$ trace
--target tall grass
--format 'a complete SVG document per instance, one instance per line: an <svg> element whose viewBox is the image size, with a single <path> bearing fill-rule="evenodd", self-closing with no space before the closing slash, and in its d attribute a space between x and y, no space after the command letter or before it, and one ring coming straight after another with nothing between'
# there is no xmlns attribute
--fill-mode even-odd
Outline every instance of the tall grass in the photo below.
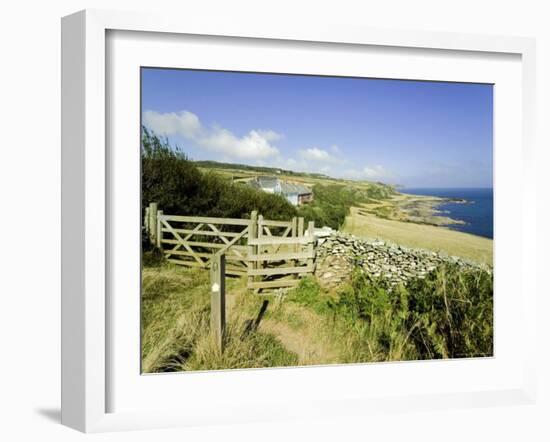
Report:
<svg viewBox="0 0 550 442"><path fill-rule="evenodd" d="M250 328L250 324L259 309L258 301L250 295L246 296L240 285L241 281L229 281L229 289L236 294L232 302L237 303L239 307L231 310L236 313L229 318L226 331L224 352L220 353L210 333L210 298L208 272L184 269L172 266L163 266L144 268L142 279L142 318L141 325L142 347L142 371L146 373L180 371L284 366L296 364L296 356L288 351L273 337Z"/></svg>
<svg viewBox="0 0 550 442"><path fill-rule="evenodd" d="M431 273L424 279L415 279L407 287L399 286L389 290L385 283L370 278L359 270L355 270L350 284L342 289L334 296L325 293L313 279L306 279L289 294L288 301L308 306L325 317L325 328L332 336L332 340L340 342L340 362L363 362L491 356L493 352L493 288L492 275L483 270L465 269L449 263Z"/></svg>
<svg viewBox="0 0 550 442"><path fill-rule="evenodd" d="M355 271L349 284L335 292L323 290L314 278L306 278L280 302L271 303L262 322L256 320L262 305L260 299L246 291L245 279L228 279L228 316L224 352L220 353L210 334L209 280L207 272L162 265L143 270L142 329L142 372L159 372L271 367L334 363L350 363L492 356L493 352L493 300L492 275L483 270L466 269L450 264L439 268L424 279L413 280L407 287L398 286L389 290L385 283L370 278L359 270Z"/></svg>

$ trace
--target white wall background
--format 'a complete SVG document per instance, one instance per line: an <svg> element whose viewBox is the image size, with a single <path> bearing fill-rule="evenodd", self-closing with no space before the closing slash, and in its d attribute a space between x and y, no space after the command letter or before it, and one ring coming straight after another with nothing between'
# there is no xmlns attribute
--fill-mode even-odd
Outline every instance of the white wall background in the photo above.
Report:
<svg viewBox="0 0 550 442"><path fill-rule="evenodd" d="M547 128L550 123L550 14L545 1L462 0L454 2L437 0L363 1L233 0L170 1L116 0L61 0L53 1L13 0L0 8L0 312L0 438L7 441L30 440L82 440L87 436L59 426L60 291L60 17L83 8L168 11L172 13L230 17L236 14L255 20L311 22L360 24L364 26L534 36L538 40L538 141L540 153L538 164L540 200L539 214L539 275L546 273L548 236L542 225L550 212L542 203L548 200L548 175L550 139ZM370 416L361 420L351 419L175 430L94 435L93 439L103 441L167 439L244 441L315 440L446 440L550 440L550 385L549 326L545 315L549 311L548 290L540 290L539 312L540 392L539 404L531 406Z"/></svg>

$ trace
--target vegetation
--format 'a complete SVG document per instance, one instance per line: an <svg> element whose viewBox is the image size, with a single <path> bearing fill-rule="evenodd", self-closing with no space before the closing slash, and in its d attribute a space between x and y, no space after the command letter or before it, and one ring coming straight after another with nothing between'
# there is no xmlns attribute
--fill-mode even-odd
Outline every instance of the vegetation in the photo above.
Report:
<svg viewBox="0 0 550 442"><path fill-rule="evenodd" d="M208 271L177 267L167 264L159 250L144 248L143 258L141 320L142 372L155 372L289 366L318 364L490 356L493 352L493 281L491 272L447 264L429 273L425 278L409 281L407 286L388 287L384 281L371 278L359 268L354 270L348 283L336 289L323 289L314 277L305 278L282 298L272 297L268 301L247 292L245 278L227 280L227 323L224 351L220 352L210 334L210 288ZM210 162L191 162L182 152L143 127L142 146L142 207L155 200L164 213L233 218L246 218L255 209L268 219L288 219L299 215L319 226L325 225L361 236L379 237L405 245L446 251L454 255L492 263L492 241L433 226L409 223L394 219L399 214L390 202L397 198L394 188L378 183L348 182L330 179L318 174L299 174L288 171L281 171L313 186L314 202L295 208L282 196L265 193L243 183L234 183L235 173L245 181L254 173L279 173L275 169Z"/></svg>
<svg viewBox="0 0 550 442"><path fill-rule="evenodd" d="M193 216L206 216L232 218L248 217L252 210L257 210L268 219L287 220L296 215L296 210L284 197L263 192L253 188L232 183L212 171L204 173L179 150L144 127L142 133L142 207L146 207L152 201L158 202L160 208L166 213Z"/></svg>
<svg viewBox="0 0 550 442"><path fill-rule="evenodd" d="M207 160L205 161L195 161L194 163L199 167L210 169L233 170L247 171L256 172L268 175L276 175L281 174L291 176L303 176L317 178L330 178L325 175L318 173L312 173L298 172L277 168L261 166L254 166L241 164L227 163Z"/></svg>
<svg viewBox="0 0 550 442"><path fill-rule="evenodd" d="M302 216L308 221L314 221L317 226L327 226L337 229L341 227L352 206L375 200L385 199L395 193L392 187L381 184L363 183L353 186L346 184L317 184L313 185L314 202L295 208L282 196L263 192L250 186L234 183L212 169L202 172L198 166L225 169L236 167L243 170L251 170L274 174L278 169L221 163L210 161L192 162L176 147L170 146L167 140L162 139L144 127L142 131L142 207L155 200L164 213L233 218L240 218L248 216L252 210L258 210L266 219L287 220L295 216ZM327 178L319 174L307 174L284 171L284 173L319 178Z"/></svg>
<svg viewBox="0 0 550 442"><path fill-rule="evenodd" d="M296 356L288 351L271 335L257 331L251 325L260 308L258 298L247 295L240 280L230 280L228 288L233 294L223 354L219 352L210 334L210 297L208 272L187 269L166 265L156 267L148 267L143 270L141 327L142 341L142 372L165 372L176 371L266 367L296 365Z"/></svg>
<svg viewBox="0 0 550 442"><path fill-rule="evenodd" d="M327 185L317 184L313 186L314 199L313 203L301 206L298 209L299 216L303 216L307 221L315 221L316 226L328 226L334 229L338 229L342 226L352 207L375 200L385 199L391 196L394 192L393 187L377 184L363 185L353 186L341 184L331 184Z"/></svg>
<svg viewBox="0 0 550 442"><path fill-rule="evenodd" d="M359 270L355 271L349 285L334 293L323 291L313 278L304 279L299 286L290 292L287 299L288 303L300 306L302 315L313 312L316 316L318 340L332 343L327 346L328 354L320 355L316 363L324 363L326 359L338 362L368 362L491 356L493 352L493 288L492 275L482 270L471 270L465 271L458 266L449 264L437 269L425 278L415 280L407 287L399 286L390 291L382 282L371 279ZM276 314L277 320L303 325L297 318L296 308L286 308ZM309 314L307 322L310 328L312 320ZM336 348L337 356L333 355Z"/></svg>
<svg viewBox="0 0 550 442"><path fill-rule="evenodd" d="M383 282L372 279L357 269L348 285L334 291L323 290L314 278L306 278L279 303L272 299L262 319L262 298L247 293L243 279L228 279L228 325L225 350L220 354L209 334L209 293L207 272L162 265L145 269L143 274L142 333L143 372L152 372L265 367L336 363L410 360L491 356L493 352L493 288L492 275L483 270L465 270L456 265L448 264L433 271L424 279L413 280L407 287L400 286L389 290Z"/></svg>
<svg viewBox="0 0 550 442"><path fill-rule="evenodd" d="M341 293L336 303L332 304L339 318L350 325L354 324L354 338L345 359L353 361L402 360L491 356L493 352L493 288L492 275L482 270L465 270L456 265L448 264L429 274L426 279L416 279L406 287L401 286L391 292L378 282L370 280L364 273L356 272L349 287Z"/></svg>

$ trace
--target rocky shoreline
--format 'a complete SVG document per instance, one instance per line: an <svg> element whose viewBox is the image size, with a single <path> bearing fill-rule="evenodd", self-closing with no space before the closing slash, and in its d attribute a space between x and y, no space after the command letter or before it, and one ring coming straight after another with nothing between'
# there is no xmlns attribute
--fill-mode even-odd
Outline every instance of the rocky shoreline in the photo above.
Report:
<svg viewBox="0 0 550 442"><path fill-rule="evenodd" d="M469 204L470 202L464 199L421 196L402 194L407 196L407 199L399 202L398 207L406 216L406 221L439 226L444 226L466 224L463 220L454 219L444 215L445 212L438 209L441 205L450 203L455 204Z"/></svg>
<svg viewBox="0 0 550 442"><path fill-rule="evenodd" d="M316 234L318 239L316 277L322 285L328 288L335 287L345 282L350 276L354 268L358 266L369 276L386 282L390 288L400 283L406 286L408 281L415 278L425 278L428 273L445 263L452 263L468 269L482 269L491 273L492 267L453 256L448 256L441 253L418 249L413 249L397 245L390 244L376 239L365 239L338 232L320 229Z"/></svg>

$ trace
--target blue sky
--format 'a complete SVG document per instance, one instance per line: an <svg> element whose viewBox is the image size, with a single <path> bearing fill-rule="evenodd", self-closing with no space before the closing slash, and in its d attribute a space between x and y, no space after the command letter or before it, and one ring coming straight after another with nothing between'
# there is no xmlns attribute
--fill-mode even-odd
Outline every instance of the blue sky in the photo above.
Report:
<svg viewBox="0 0 550 442"><path fill-rule="evenodd" d="M299 171L318 172L337 177L371 180L413 187L492 187L493 177L492 153L493 137L493 89L491 85L329 77L219 72L142 68L142 121L144 125L178 145L190 158L279 167Z"/></svg>

